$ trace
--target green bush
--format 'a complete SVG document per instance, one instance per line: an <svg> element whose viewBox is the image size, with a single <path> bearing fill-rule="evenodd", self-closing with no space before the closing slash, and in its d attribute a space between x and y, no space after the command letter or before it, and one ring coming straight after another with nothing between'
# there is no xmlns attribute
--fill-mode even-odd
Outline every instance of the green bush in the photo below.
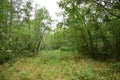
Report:
<svg viewBox="0 0 120 80"><path fill-rule="evenodd" d="M0 64L1 64L8 61L8 60L12 59L12 55L11 51L8 51L4 53L0 53Z"/></svg>
<svg viewBox="0 0 120 80"><path fill-rule="evenodd" d="M60 51L71 51L71 49L67 47L62 47L61 46Z"/></svg>

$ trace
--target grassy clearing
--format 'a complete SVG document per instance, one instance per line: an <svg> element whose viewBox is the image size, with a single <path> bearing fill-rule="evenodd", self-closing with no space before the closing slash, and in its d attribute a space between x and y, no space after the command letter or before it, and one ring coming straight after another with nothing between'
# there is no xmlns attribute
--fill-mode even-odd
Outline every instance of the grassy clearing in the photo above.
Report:
<svg viewBox="0 0 120 80"><path fill-rule="evenodd" d="M111 63L106 63L95 61L91 59L85 58L76 53L69 52L57 51L43 51L39 53L39 54L32 58L24 58L19 60L15 63L11 65L12 64L7 63L1 66L0 67L1 72L0 76L0 80L119 80L120 78L120 74L115 72L111 69Z"/></svg>

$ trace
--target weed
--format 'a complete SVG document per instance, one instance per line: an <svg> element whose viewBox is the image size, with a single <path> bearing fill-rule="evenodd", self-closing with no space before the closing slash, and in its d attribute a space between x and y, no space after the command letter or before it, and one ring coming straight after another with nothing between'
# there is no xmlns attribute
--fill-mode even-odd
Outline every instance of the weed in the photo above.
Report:
<svg viewBox="0 0 120 80"><path fill-rule="evenodd" d="M37 55L31 58L24 58L20 59L16 62L11 65L13 66L11 66L7 63L3 65L4 69L3 67L2 73L0 73L0 80L119 80L120 78L120 74L116 73L116 71L111 70L112 68L107 66L112 66L106 63L102 63L98 61L95 61L91 59L87 58L81 58L79 54L70 52L63 51L57 50L54 51L43 51L41 52ZM118 70L119 67L116 67L116 65L113 65L113 69ZM78 58L77 56L79 56L79 60ZM117 65L119 65L118 63Z"/></svg>

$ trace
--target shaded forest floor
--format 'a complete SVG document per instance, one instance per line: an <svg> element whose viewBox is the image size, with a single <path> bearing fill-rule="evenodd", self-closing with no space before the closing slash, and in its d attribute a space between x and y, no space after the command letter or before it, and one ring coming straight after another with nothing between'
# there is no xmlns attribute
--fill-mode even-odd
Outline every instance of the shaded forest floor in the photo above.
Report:
<svg viewBox="0 0 120 80"><path fill-rule="evenodd" d="M76 53L70 52L68 52L56 50L57 51L43 51L39 53L39 54L34 57L30 58L23 58L18 60L14 63L10 63L10 62L3 64L5 65L0 66L0 80L119 80L120 78L120 74L113 70L111 66L112 66L112 63L103 62L92 60L94 59L86 58Z"/></svg>

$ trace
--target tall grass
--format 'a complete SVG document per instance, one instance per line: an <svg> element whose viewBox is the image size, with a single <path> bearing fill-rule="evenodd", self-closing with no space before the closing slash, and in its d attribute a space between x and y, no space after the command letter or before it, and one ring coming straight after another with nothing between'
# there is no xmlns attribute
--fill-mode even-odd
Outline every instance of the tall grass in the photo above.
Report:
<svg viewBox="0 0 120 80"><path fill-rule="evenodd" d="M119 80L120 78L120 74L115 71L114 72L111 66L111 63L106 63L95 61L91 59L87 58L85 58L81 55L76 53L63 51L55 50L53 51L42 51L37 55L35 57L29 58L24 58L20 59L15 63L12 64L12 66L8 66L10 65L7 63L3 65L2 64L2 69L3 69L0 74L0 80Z"/></svg>

